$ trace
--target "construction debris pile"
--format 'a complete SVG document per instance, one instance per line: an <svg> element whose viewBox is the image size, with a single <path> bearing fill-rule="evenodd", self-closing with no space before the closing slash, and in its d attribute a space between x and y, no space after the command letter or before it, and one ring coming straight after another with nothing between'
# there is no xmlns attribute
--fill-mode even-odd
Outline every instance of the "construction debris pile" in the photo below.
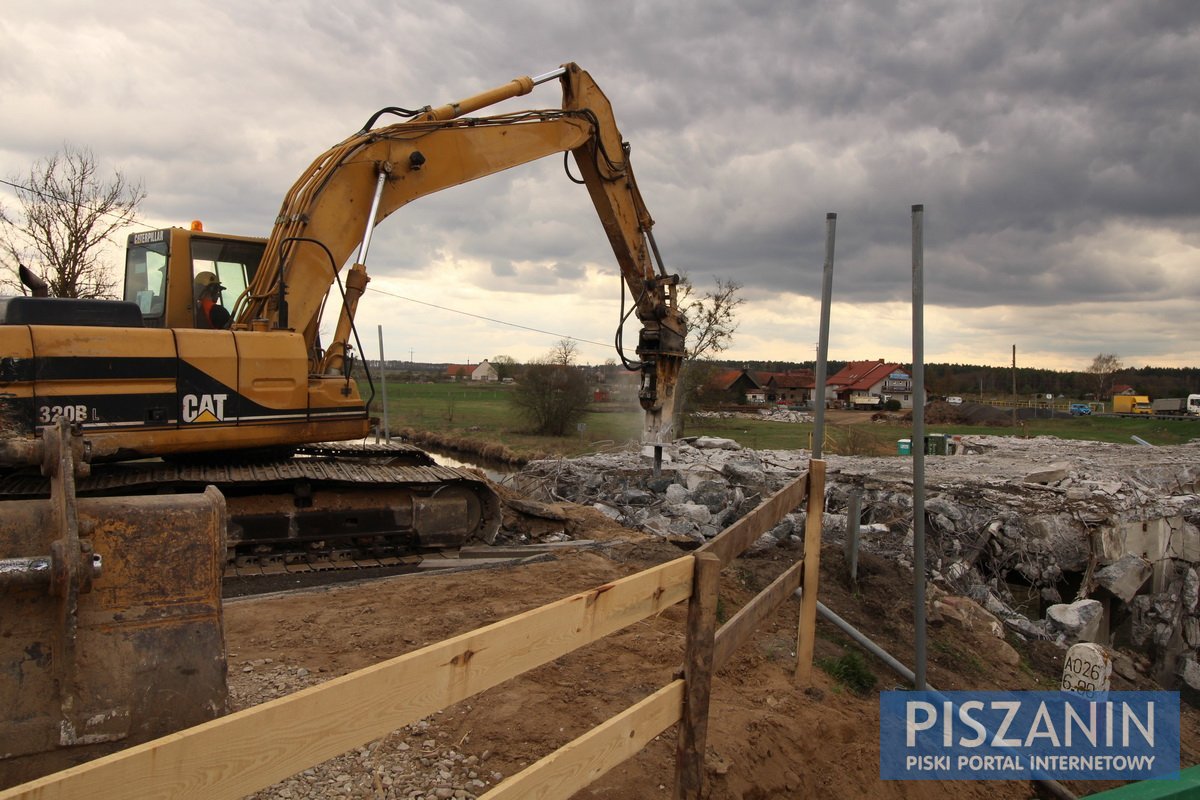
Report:
<svg viewBox="0 0 1200 800"><path fill-rule="evenodd" d="M775 407L763 408L753 411L701 411L693 412L692 416L699 418L738 419L752 419L758 421L793 423L809 423L813 422L813 416L809 413L790 409L786 407L776 406Z"/></svg>
<svg viewBox="0 0 1200 800"><path fill-rule="evenodd" d="M1170 687L1182 682L1200 692L1200 443L1158 448L1056 439L964 436L964 455L926 458L926 568L931 579L951 594L970 596L1020 636L1050 639L1065 645L1079 641L1098 641L1118 653L1116 669L1140 669ZM805 470L808 451L750 451L727 439L701 438L679 442L665 457L661 476L652 476L647 456L632 452L533 462L520 473L520 485L549 499L592 505L623 524L678 541L704 542ZM912 565L912 463L906 458L828 456L825 540L833 543L845 537L851 493L860 495L860 542L865 550ZM758 540L755 550L799 544L805 515L796 510Z"/></svg>

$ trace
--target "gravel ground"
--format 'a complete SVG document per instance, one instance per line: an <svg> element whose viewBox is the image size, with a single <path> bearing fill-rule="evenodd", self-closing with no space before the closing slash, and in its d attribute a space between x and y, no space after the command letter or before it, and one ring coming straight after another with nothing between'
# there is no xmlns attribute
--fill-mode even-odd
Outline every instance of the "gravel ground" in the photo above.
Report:
<svg viewBox="0 0 1200 800"><path fill-rule="evenodd" d="M460 743L448 741L445 733L437 731L436 719L426 719L405 727L367 745L325 762L250 796L256 800L297 800L304 798L348 797L385 800L472 800L503 779L502 773L488 768L489 750L475 755L465 752ZM254 706L328 680L332 675L268 658L241 662L230 654L230 703L234 711Z"/></svg>

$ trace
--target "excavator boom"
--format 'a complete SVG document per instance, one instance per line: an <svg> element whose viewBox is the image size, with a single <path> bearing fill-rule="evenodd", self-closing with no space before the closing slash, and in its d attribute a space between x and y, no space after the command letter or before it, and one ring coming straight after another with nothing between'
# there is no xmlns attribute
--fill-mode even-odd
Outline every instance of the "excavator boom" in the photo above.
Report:
<svg viewBox="0 0 1200 800"><path fill-rule="evenodd" d="M317 158L288 192L268 241L259 271L234 310L235 323L247 327L264 318L273 326L304 331L315 373L329 374L340 369L353 312L324 353L317 352L317 324L327 293L353 256L362 274L373 227L400 208L420 197L560 152L572 152L614 253L642 326L638 347L642 384L639 394L647 416L643 439L657 445L670 440L675 385L684 353L685 323L676 305L675 276L655 268L650 239L653 222L635 181L627 147L616 125L609 102L587 72L572 63L535 78L523 77L461 101L416 112L412 120L358 132ZM558 78L563 86L562 108L477 117L465 115L503 100L529 93L536 84ZM353 281L365 287L365 273Z"/></svg>

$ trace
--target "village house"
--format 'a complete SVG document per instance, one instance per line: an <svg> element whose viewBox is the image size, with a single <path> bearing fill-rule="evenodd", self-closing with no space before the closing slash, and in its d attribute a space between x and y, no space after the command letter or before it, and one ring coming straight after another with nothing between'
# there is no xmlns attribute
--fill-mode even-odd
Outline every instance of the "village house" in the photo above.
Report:
<svg viewBox="0 0 1200 800"><path fill-rule="evenodd" d="M913 405L912 377L897 364L891 364L880 359L872 361L852 362L826 381L826 399L847 404L880 404L888 399L896 399L902 408L911 409Z"/></svg>
<svg viewBox="0 0 1200 800"><path fill-rule="evenodd" d="M806 369L779 373L770 373L766 386L768 402L790 405L798 405L808 403L814 394L815 386L815 377L812 371Z"/></svg>
<svg viewBox="0 0 1200 800"><path fill-rule="evenodd" d="M799 404L807 402L812 395L815 383L812 371L807 369L790 370L783 372L771 372L755 371L746 368L739 370L728 370L715 374L710 380L710 385L717 390L726 394L731 402L758 405L770 403Z"/></svg>
<svg viewBox="0 0 1200 800"><path fill-rule="evenodd" d="M466 364L458 365L447 365L445 374L453 381L465 380L491 382L499 381L499 374L495 367L486 359L477 365Z"/></svg>

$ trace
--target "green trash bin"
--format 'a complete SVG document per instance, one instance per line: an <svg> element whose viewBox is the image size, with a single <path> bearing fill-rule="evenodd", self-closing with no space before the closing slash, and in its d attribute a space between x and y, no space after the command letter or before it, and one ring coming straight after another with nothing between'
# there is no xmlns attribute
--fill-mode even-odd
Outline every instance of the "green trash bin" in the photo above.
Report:
<svg viewBox="0 0 1200 800"><path fill-rule="evenodd" d="M911 439L906 438L898 439L897 446L897 451L898 455L905 456L911 455Z"/></svg>
<svg viewBox="0 0 1200 800"><path fill-rule="evenodd" d="M947 455L948 449L948 435L937 433L925 435L925 455Z"/></svg>

